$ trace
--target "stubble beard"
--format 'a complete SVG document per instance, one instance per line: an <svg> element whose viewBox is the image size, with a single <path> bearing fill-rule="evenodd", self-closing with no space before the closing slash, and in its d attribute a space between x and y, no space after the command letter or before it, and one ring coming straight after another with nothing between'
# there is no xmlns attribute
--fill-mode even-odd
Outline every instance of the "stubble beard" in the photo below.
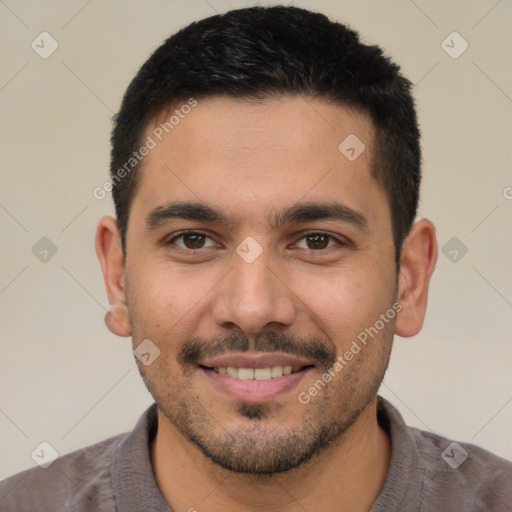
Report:
<svg viewBox="0 0 512 512"><path fill-rule="evenodd" d="M146 367L137 361L142 378L160 410L175 428L213 463L231 472L252 475L273 475L297 468L343 436L356 421L367 406L374 400L388 365L393 336L394 323L389 323L386 328L345 367L326 385L310 403L303 405L297 400L296 409L282 421L297 417L297 426L285 428L273 420L281 407L272 403L256 403L240 402L235 405L233 411L239 419L237 426L230 428L222 425L222 420L216 420L202 405L192 391L193 372L184 370L180 382L172 378L173 372L166 369L164 356L158 359L152 365L159 365L150 372L158 378L150 378ZM328 367L318 374L319 379ZM275 333L278 339L281 333Z"/></svg>

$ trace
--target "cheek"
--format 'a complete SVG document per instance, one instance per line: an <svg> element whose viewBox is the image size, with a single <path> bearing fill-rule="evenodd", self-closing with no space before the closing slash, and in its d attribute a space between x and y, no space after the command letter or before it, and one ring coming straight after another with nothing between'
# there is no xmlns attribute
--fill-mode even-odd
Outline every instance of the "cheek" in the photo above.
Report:
<svg viewBox="0 0 512 512"><path fill-rule="evenodd" d="M139 264L138 269L145 268L149 269L130 274L129 288L133 293L129 294L130 311L136 325L137 336L172 339L178 336L189 335L193 325L197 325L197 314L202 312L209 299L209 294L214 288L219 279L213 270L200 272L196 269L190 268L185 270L174 267L167 262L145 265Z"/></svg>
<svg viewBox="0 0 512 512"><path fill-rule="evenodd" d="M332 273L321 276L317 275L304 281L295 281L293 288L306 310L306 316L311 315L313 321L333 340L347 341L355 337L368 326L373 324L391 305L393 286L393 281L381 273L382 269L371 271L367 268L345 268L336 273Z"/></svg>

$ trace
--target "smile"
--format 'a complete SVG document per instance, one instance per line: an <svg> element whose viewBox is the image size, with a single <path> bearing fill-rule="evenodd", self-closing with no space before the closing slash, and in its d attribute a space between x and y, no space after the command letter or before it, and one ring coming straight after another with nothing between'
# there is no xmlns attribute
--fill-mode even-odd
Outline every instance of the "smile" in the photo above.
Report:
<svg viewBox="0 0 512 512"><path fill-rule="evenodd" d="M210 358L204 359L199 366L200 374L206 378L210 389L214 390L237 401L260 402L279 398L298 386L308 373L314 369L312 362L286 353L272 353L241 352L237 353L226 353Z"/></svg>
<svg viewBox="0 0 512 512"><path fill-rule="evenodd" d="M300 371L304 367L298 366L293 367L289 365L285 366L277 365L275 366L270 366L259 368L244 368L220 366L211 368L203 367L218 374L225 375L242 380L268 380L273 378L277 378Z"/></svg>

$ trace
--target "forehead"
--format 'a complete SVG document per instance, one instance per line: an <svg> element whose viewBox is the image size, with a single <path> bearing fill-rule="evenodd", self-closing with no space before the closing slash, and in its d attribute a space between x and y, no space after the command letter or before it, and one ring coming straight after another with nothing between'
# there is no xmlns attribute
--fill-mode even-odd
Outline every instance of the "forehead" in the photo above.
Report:
<svg viewBox="0 0 512 512"><path fill-rule="evenodd" d="M316 153L339 156L339 145L346 136L355 135L365 144L367 150L363 158L368 159L373 141L372 124L368 116L357 109L323 100L294 95L254 99L238 99L222 96L196 100L194 108L189 106L190 100L175 104L169 109L162 110L147 126L146 135L153 136L160 147L174 143L176 148L182 140L193 141L203 149L199 154L196 147L189 145L179 147L181 158L202 158L206 155L228 157L228 151L235 159L244 152L259 152L263 156L277 157L284 151L288 151L288 158L293 157L297 161L317 159Z"/></svg>
<svg viewBox="0 0 512 512"><path fill-rule="evenodd" d="M191 108L183 106L191 103L178 104L156 116L147 126L143 140L153 140L153 147L142 163L139 187L133 203L141 201L149 208L177 199L199 200L229 209L258 207L266 213L277 204L292 203L302 200L337 199L361 209L375 201L377 195L382 200L384 195L371 175L373 136L372 124L368 117L354 109L318 99L286 96L261 100L242 100L224 97L201 99Z"/></svg>

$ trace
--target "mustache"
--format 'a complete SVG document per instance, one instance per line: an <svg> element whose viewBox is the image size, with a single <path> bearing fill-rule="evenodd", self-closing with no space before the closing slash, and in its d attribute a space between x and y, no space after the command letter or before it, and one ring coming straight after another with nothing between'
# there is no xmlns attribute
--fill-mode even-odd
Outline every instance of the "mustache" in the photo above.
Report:
<svg viewBox="0 0 512 512"><path fill-rule="evenodd" d="M313 364L326 370L333 366L336 360L336 353L334 348L328 347L324 341L319 338L298 338L279 331L267 331L250 338L241 332L234 333L208 340L196 337L188 338L184 343L178 355L178 362L183 366L197 366L202 359L230 352L247 352L251 351L260 352L282 352L308 359Z"/></svg>

